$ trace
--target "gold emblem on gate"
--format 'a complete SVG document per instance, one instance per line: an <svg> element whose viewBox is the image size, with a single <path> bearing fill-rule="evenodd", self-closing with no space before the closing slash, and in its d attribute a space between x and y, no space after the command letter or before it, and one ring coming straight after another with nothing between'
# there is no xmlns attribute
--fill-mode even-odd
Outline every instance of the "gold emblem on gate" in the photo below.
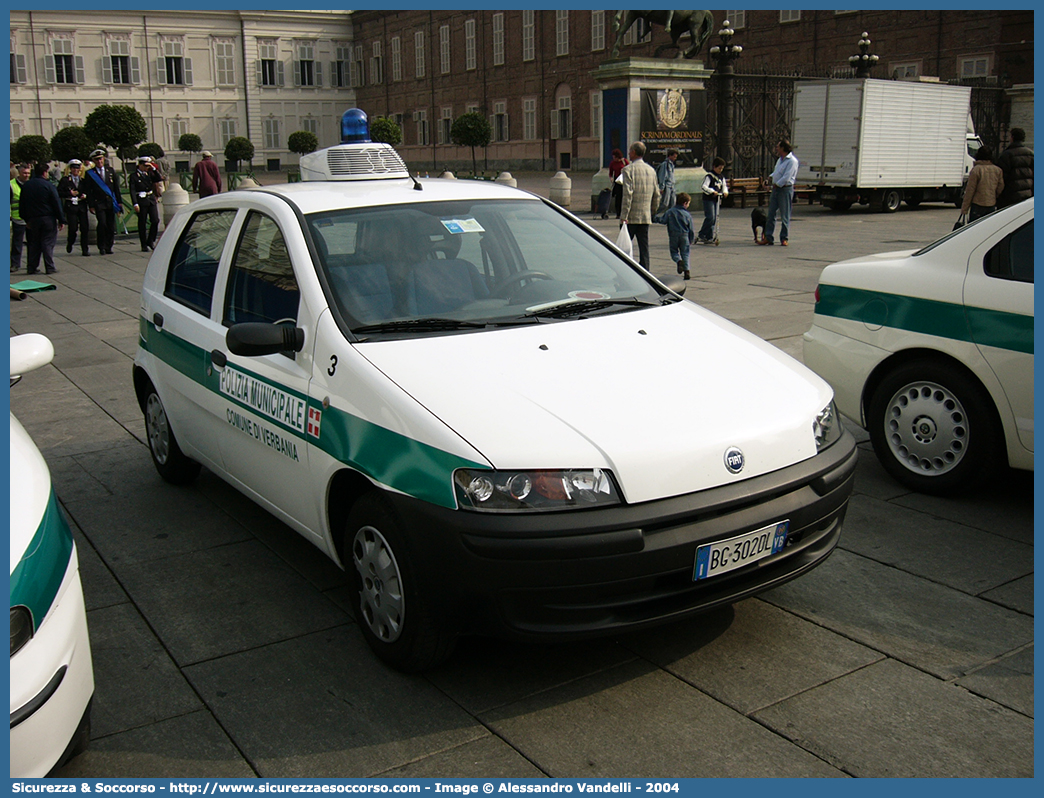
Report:
<svg viewBox="0 0 1044 798"><path fill-rule="evenodd" d="M682 91L678 89L667 89L660 95L659 110L660 122L667 127L673 129L679 127L687 118L687 103Z"/></svg>

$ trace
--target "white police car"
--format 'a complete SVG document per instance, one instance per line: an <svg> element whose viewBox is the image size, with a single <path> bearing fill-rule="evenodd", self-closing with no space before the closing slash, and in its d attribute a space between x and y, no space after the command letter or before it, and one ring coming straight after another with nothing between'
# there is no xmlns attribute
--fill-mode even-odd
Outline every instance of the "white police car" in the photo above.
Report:
<svg viewBox="0 0 1044 798"><path fill-rule="evenodd" d="M90 704L94 689L92 662L75 543L57 502L45 460L14 414L10 414L10 711L10 776L15 777L42 777L88 745ZM12 386L26 373L50 363L54 349L45 335L25 334L10 339L10 372Z"/></svg>
<svg viewBox="0 0 1044 798"><path fill-rule="evenodd" d="M1033 199L985 216L918 251L890 252L828 265L820 279L813 325L804 337L804 362L833 385L841 412L865 425L883 466L896 480L915 490L940 493L959 491L997 474L1004 462L1017 469L1033 469L1034 266L1033 253Z"/></svg>
<svg viewBox="0 0 1044 798"><path fill-rule="evenodd" d="M301 158L302 183L209 196L178 212L151 259L144 283L134 380L157 469L170 482L187 482L205 464L344 565L359 592L360 624L373 650L392 666L409 671L438 662L461 632L549 638L602 634L680 617L753 594L804 573L823 560L836 545L852 484L856 448L834 413L830 386L780 351L668 289L573 216L535 195L494 184L452 179L415 180L391 147L367 143L364 114L348 111L349 142Z"/></svg>

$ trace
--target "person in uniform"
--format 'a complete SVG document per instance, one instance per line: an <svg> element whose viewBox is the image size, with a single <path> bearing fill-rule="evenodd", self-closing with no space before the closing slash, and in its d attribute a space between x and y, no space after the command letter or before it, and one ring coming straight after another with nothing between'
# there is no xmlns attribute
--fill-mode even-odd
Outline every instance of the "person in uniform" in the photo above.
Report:
<svg viewBox="0 0 1044 798"><path fill-rule="evenodd" d="M129 187L134 209L137 215L140 244L143 252L154 250L158 232L159 216L155 186L162 181L162 176L150 156L142 156L138 158L137 170L129 177Z"/></svg>
<svg viewBox="0 0 1044 798"><path fill-rule="evenodd" d="M66 248L67 253L71 253L79 235L82 255L90 256L88 242L89 216L86 191L87 185L82 173L82 161L75 159L68 161L69 173L61 178L57 188L58 194L64 206L68 228L68 234Z"/></svg>
<svg viewBox="0 0 1044 798"><path fill-rule="evenodd" d="M87 191L89 211L94 214L97 222L97 241L100 254L112 254L115 235L116 214L123 214L122 198L115 170L106 164L106 154L104 150L98 149L90 154L95 167L88 170Z"/></svg>

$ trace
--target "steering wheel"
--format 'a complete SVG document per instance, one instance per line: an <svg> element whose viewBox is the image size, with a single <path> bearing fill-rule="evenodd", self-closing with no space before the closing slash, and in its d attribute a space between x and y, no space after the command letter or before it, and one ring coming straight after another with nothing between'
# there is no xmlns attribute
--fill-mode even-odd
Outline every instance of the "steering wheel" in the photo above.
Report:
<svg viewBox="0 0 1044 798"><path fill-rule="evenodd" d="M528 270L523 270L510 275L502 280L491 290L490 295L493 298L509 298L514 292L514 290L507 290L509 287L527 280L534 280L538 279L547 280L555 279L543 272Z"/></svg>

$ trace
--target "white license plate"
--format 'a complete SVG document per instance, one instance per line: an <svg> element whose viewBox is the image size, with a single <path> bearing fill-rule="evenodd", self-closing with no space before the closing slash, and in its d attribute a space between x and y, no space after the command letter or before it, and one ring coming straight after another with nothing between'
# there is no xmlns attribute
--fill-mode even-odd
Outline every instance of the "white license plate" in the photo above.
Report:
<svg viewBox="0 0 1044 798"><path fill-rule="evenodd" d="M706 544L697 549L693 581L704 579L725 573L779 552L784 548L790 520L784 520L754 531L729 539Z"/></svg>

